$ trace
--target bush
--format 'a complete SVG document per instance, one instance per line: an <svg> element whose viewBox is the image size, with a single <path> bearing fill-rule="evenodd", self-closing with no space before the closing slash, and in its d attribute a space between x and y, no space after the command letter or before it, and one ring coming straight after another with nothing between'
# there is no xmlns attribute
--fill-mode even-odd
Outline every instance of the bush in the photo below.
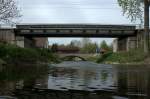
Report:
<svg viewBox="0 0 150 99"><path fill-rule="evenodd" d="M100 57L98 58L97 62L111 62L124 63L139 62L145 61L144 60L146 57L145 53L142 51L144 50L138 49L134 50L132 50L128 52L124 52L110 53L106 53Z"/></svg>
<svg viewBox="0 0 150 99"><path fill-rule="evenodd" d="M37 61L48 62L52 61L56 59L55 57L50 50L46 49L39 49L25 48L21 48L14 45L6 44L0 44L0 58L8 62L22 61L27 62L35 62Z"/></svg>

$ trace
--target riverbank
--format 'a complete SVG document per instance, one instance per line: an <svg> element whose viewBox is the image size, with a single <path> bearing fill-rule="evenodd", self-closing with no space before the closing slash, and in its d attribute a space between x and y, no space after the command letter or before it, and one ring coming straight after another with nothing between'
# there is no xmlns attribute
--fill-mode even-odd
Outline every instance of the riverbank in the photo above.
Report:
<svg viewBox="0 0 150 99"><path fill-rule="evenodd" d="M118 53L109 52L102 55L98 58L97 57L97 61L98 63L113 64L147 64L149 63L145 61L149 56L144 53L141 49L135 49L137 50L132 50L128 52L116 52Z"/></svg>
<svg viewBox="0 0 150 99"><path fill-rule="evenodd" d="M49 49L44 49L24 48L17 47L16 45L6 44L4 44L0 43L0 64L7 63L7 64L11 63L9 64L24 63L50 63L59 61L57 59L57 55L53 54Z"/></svg>

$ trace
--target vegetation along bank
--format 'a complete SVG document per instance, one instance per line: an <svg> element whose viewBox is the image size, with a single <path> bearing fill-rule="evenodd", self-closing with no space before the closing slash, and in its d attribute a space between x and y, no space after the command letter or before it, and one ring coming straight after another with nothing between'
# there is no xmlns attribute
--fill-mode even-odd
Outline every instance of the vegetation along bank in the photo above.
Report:
<svg viewBox="0 0 150 99"><path fill-rule="evenodd" d="M0 62L1 64L6 63L24 63L22 62L29 63L43 62L45 63L58 62L57 57L57 55L55 55L48 49L44 49L24 48L17 47L16 45L6 44L0 43Z"/></svg>

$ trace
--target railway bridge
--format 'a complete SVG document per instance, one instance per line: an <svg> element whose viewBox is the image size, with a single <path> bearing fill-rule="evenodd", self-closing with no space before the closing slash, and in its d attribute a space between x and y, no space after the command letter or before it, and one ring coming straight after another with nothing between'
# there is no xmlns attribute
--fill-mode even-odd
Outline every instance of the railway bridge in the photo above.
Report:
<svg viewBox="0 0 150 99"><path fill-rule="evenodd" d="M99 38L116 38L118 39L114 40L114 50L117 51L127 51L131 49L132 48L137 48L141 43L142 42L141 37L141 30L137 30L136 27L137 26L127 25L109 25L91 24L19 24L15 26L17 27L10 30L14 31L13 32L15 39L15 40L17 43L17 45L24 47L29 44L33 45L34 43L34 42L33 38L40 37L38 38L43 37L45 38L50 37L82 37ZM0 34L4 33L5 30L4 29L0 29L0 31L4 31L2 32L0 32Z"/></svg>

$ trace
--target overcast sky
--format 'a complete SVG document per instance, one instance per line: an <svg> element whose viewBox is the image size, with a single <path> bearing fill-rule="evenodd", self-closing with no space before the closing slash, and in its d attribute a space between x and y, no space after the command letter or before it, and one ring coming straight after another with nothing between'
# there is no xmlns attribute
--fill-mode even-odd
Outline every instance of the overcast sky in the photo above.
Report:
<svg viewBox="0 0 150 99"><path fill-rule="evenodd" d="M122 11L120 7L118 6L117 1L118 0L18 0L19 6L21 10L22 15L23 15L20 22L23 23L46 23L50 24L55 23L69 23L96 24L132 24L129 19L122 15ZM64 39L56 38L50 38L49 40L50 44L53 43L58 43L62 44L64 43L68 43L73 39L77 39L75 38L70 38L66 40L64 37ZM101 38L97 39L93 38L92 41L95 41L99 42L105 38ZM113 42L112 41L112 39L104 39L109 43Z"/></svg>

